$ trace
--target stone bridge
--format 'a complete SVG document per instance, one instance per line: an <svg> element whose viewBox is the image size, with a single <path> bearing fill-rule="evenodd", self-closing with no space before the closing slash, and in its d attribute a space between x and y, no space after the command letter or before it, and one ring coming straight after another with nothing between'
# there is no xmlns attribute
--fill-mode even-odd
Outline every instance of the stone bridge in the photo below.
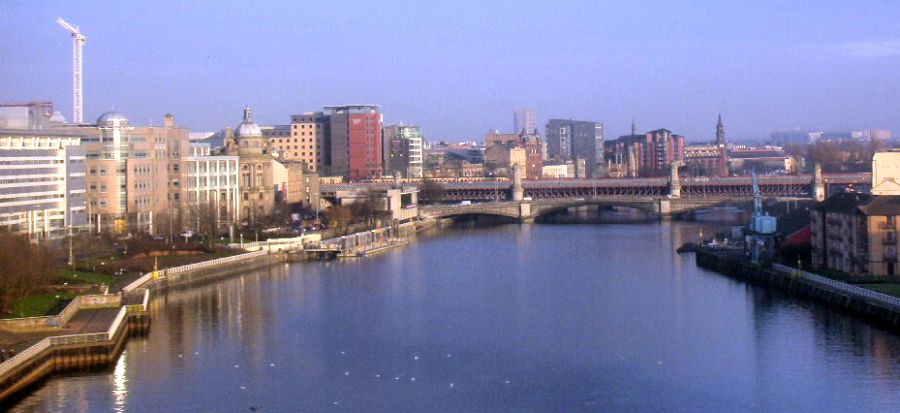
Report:
<svg viewBox="0 0 900 413"><path fill-rule="evenodd" d="M734 205L752 204L753 199L749 197L733 197L681 198L659 197L629 197L611 196L603 197L513 201L486 203L476 203L465 205L432 205L419 207L420 215L435 218L447 218L466 215L490 215L506 217L524 222L533 222L537 217L561 211L573 207L595 205L602 207L623 207L637 209L662 218L667 218L683 213L702 208L725 204Z"/></svg>

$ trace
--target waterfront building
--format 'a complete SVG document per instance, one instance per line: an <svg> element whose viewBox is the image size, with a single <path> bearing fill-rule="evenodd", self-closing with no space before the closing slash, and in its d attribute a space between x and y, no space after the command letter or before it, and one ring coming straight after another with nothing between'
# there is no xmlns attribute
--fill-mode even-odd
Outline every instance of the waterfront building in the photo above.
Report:
<svg viewBox="0 0 900 413"><path fill-rule="evenodd" d="M0 230L24 234L35 240L60 237L67 234L69 228L82 229L87 225L85 198L85 150L79 145L84 135L52 131L0 130Z"/></svg>
<svg viewBox="0 0 900 413"><path fill-rule="evenodd" d="M217 227L239 223L240 204L241 196L238 177L239 163L239 157L232 155L212 155L209 143L191 143L190 152L183 160L184 177L182 183L189 211L202 211L201 206L208 205L213 207L207 210L215 211Z"/></svg>
<svg viewBox="0 0 900 413"><path fill-rule="evenodd" d="M840 271L852 275L896 276L898 272L898 222L900 218L900 165L900 152L875 153L873 161L873 171L872 194L865 194L853 192L841 193L832 196L811 210L811 253L814 266Z"/></svg>
<svg viewBox="0 0 900 413"><path fill-rule="evenodd" d="M669 173L673 162L684 162L685 155L684 137L673 133L667 129L660 129L641 135L626 135L607 143L606 157L613 163L625 165L626 175L630 177L645 176L663 176Z"/></svg>
<svg viewBox="0 0 900 413"><path fill-rule="evenodd" d="M604 163L604 140L602 123L567 119L550 119L546 125L547 157L552 160L562 161L579 158L584 160L587 169L586 173L592 176L604 166L597 163Z"/></svg>
<svg viewBox="0 0 900 413"><path fill-rule="evenodd" d="M325 109L329 111L330 143L330 173L345 176L352 180L380 177L383 171L382 130L383 117L377 105L345 105L341 106L326 106Z"/></svg>
<svg viewBox="0 0 900 413"><path fill-rule="evenodd" d="M189 153L189 129L174 126L174 116L166 114L163 127L133 127L124 115L114 110L101 115L94 124L70 125L59 126L56 130L85 134L82 142L85 152L88 221L99 231L110 230L121 233L156 232L154 224L162 213L169 220L180 220L183 212L181 179L183 171L181 158Z"/></svg>
<svg viewBox="0 0 900 413"><path fill-rule="evenodd" d="M292 115L290 128L291 136L286 139L281 139L276 146L283 159L303 161L309 171L318 173L330 165L330 148L329 131L330 121L327 115L321 112L306 112L299 115Z"/></svg>
<svg viewBox="0 0 900 413"><path fill-rule="evenodd" d="M393 175L398 172L405 178L422 178L424 166L423 145L424 138L420 127L413 125L386 125L384 129L384 141L386 145L386 157L384 161L385 168L384 175Z"/></svg>
<svg viewBox="0 0 900 413"><path fill-rule="evenodd" d="M404 186L400 185L389 189L341 190L335 192L335 199L336 205L348 206L360 202L367 202L371 203L378 216L379 225L395 225L415 220L418 216L418 189L413 186Z"/></svg>
<svg viewBox="0 0 900 413"><path fill-rule="evenodd" d="M534 109L526 108L524 109L514 111L513 116L513 133L533 135L538 133L536 115Z"/></svg>
<svg viewBox="0 0 900 413"><path fill-rule="evenodd" d="M239 156L239 177L240 203L241 207L240 218L242 222L252 225L273 214L276 203L276 168L285 168L278 163L271 152L269 145L260 128L253 120L251 108L247 106L244 110L243 121L234 129L233 133L229 130L226 139L226 155Z"/></svg>

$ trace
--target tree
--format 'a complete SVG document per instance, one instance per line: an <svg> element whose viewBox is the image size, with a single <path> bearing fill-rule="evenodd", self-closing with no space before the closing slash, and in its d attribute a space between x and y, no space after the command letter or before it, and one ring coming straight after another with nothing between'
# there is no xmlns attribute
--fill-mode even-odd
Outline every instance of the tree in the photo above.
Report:
<svg viewBox="0 0 900 413"><path fill-rule="evenodd" d="M0 233L0 312L6 314L12 312L15 301L33 294L50 283L56 276L58 254L45 244L41 245L32 244L26 236L22 235L6 233Z"/></svg>
<svg viewBox="0 0 900 413"><path fill-rule="evenodd" d="M342 234L353 220L354 215L349 206L340 206L333 206L326 211L325 216L328 222L328 225L336 229Z"/></svg>
<svg viewBox="0 0 900 413"><path fill-rule="evenodd" d="M444 188L442 184L433 180L428 179L424 179L419 189L418 200L423 203L437 203L442 201L444 196Z"/></svg>
<svg viewBox="0 0 900 413"><path fill-rule="evenodd" d="M195 230L197 234L203 237L206 245L211 248L214 244L215 240L218 235L218 225L219 221L216 208L214 204L210 202L203 202L190 206L191 222L191 227Z"/></svg>
<svg viewBox="0 0 900 413"><path fill-rule="evenodd" d="M370 190L363 193L361 197L354 199L353 203L349 205L351 211L355 220L364 222L368 228L374 228L377 224L378 219L381 214L381 207L380 209L381 198L378 193Z"/></svg>

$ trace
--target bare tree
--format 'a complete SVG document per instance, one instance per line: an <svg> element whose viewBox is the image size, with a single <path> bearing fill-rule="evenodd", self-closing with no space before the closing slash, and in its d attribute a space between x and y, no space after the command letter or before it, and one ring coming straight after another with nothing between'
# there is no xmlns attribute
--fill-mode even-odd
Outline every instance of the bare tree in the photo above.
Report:
<svg viewBox="0 0 900 413"><path fill-rule="evenodd" d="M345 233L347 228L353 220L354 214L348 206L333 206L327 210L325 216L328 222L328 225L338 230L341 234Z"/></svg>
<svg viewBox="0 0 900 413"><path fill-rule="evenodd" d="M444 187L438 182L428 179L424 179L419 190L419 201L425 203L433 203L442 202L444 195Z"/></svg>
<svg viewBox="0 0 900 413"><path fill-rule="evenodd" d="M57 253L46 245L33 245L26 236L6 233L2 233L0 237L0 312L7 313L13 312L13 305L17 299L21 299L33 294L50 283L56 275L57 263Z"/></svg>

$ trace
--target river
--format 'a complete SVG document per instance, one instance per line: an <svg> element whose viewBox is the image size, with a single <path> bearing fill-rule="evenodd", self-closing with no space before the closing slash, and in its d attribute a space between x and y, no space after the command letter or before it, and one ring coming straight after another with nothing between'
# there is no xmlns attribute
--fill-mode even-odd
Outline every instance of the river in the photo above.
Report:
<svg viewBox="0 0 900 413"><path fill-rule="evenodd" d="M418 238L407 247L364 259L279 266L190 289L163 292L151 300L152 329L148 337L131 339L115 367L101 372L52 378L11 409L15 412L730 412L879 412L900 411L900 341L895 334L826 307L736 281L695 267L692 256L672 252L684 240L694 239L698 227L682 222L620 225L505 225L482 228L453 228Z"/></svg>

